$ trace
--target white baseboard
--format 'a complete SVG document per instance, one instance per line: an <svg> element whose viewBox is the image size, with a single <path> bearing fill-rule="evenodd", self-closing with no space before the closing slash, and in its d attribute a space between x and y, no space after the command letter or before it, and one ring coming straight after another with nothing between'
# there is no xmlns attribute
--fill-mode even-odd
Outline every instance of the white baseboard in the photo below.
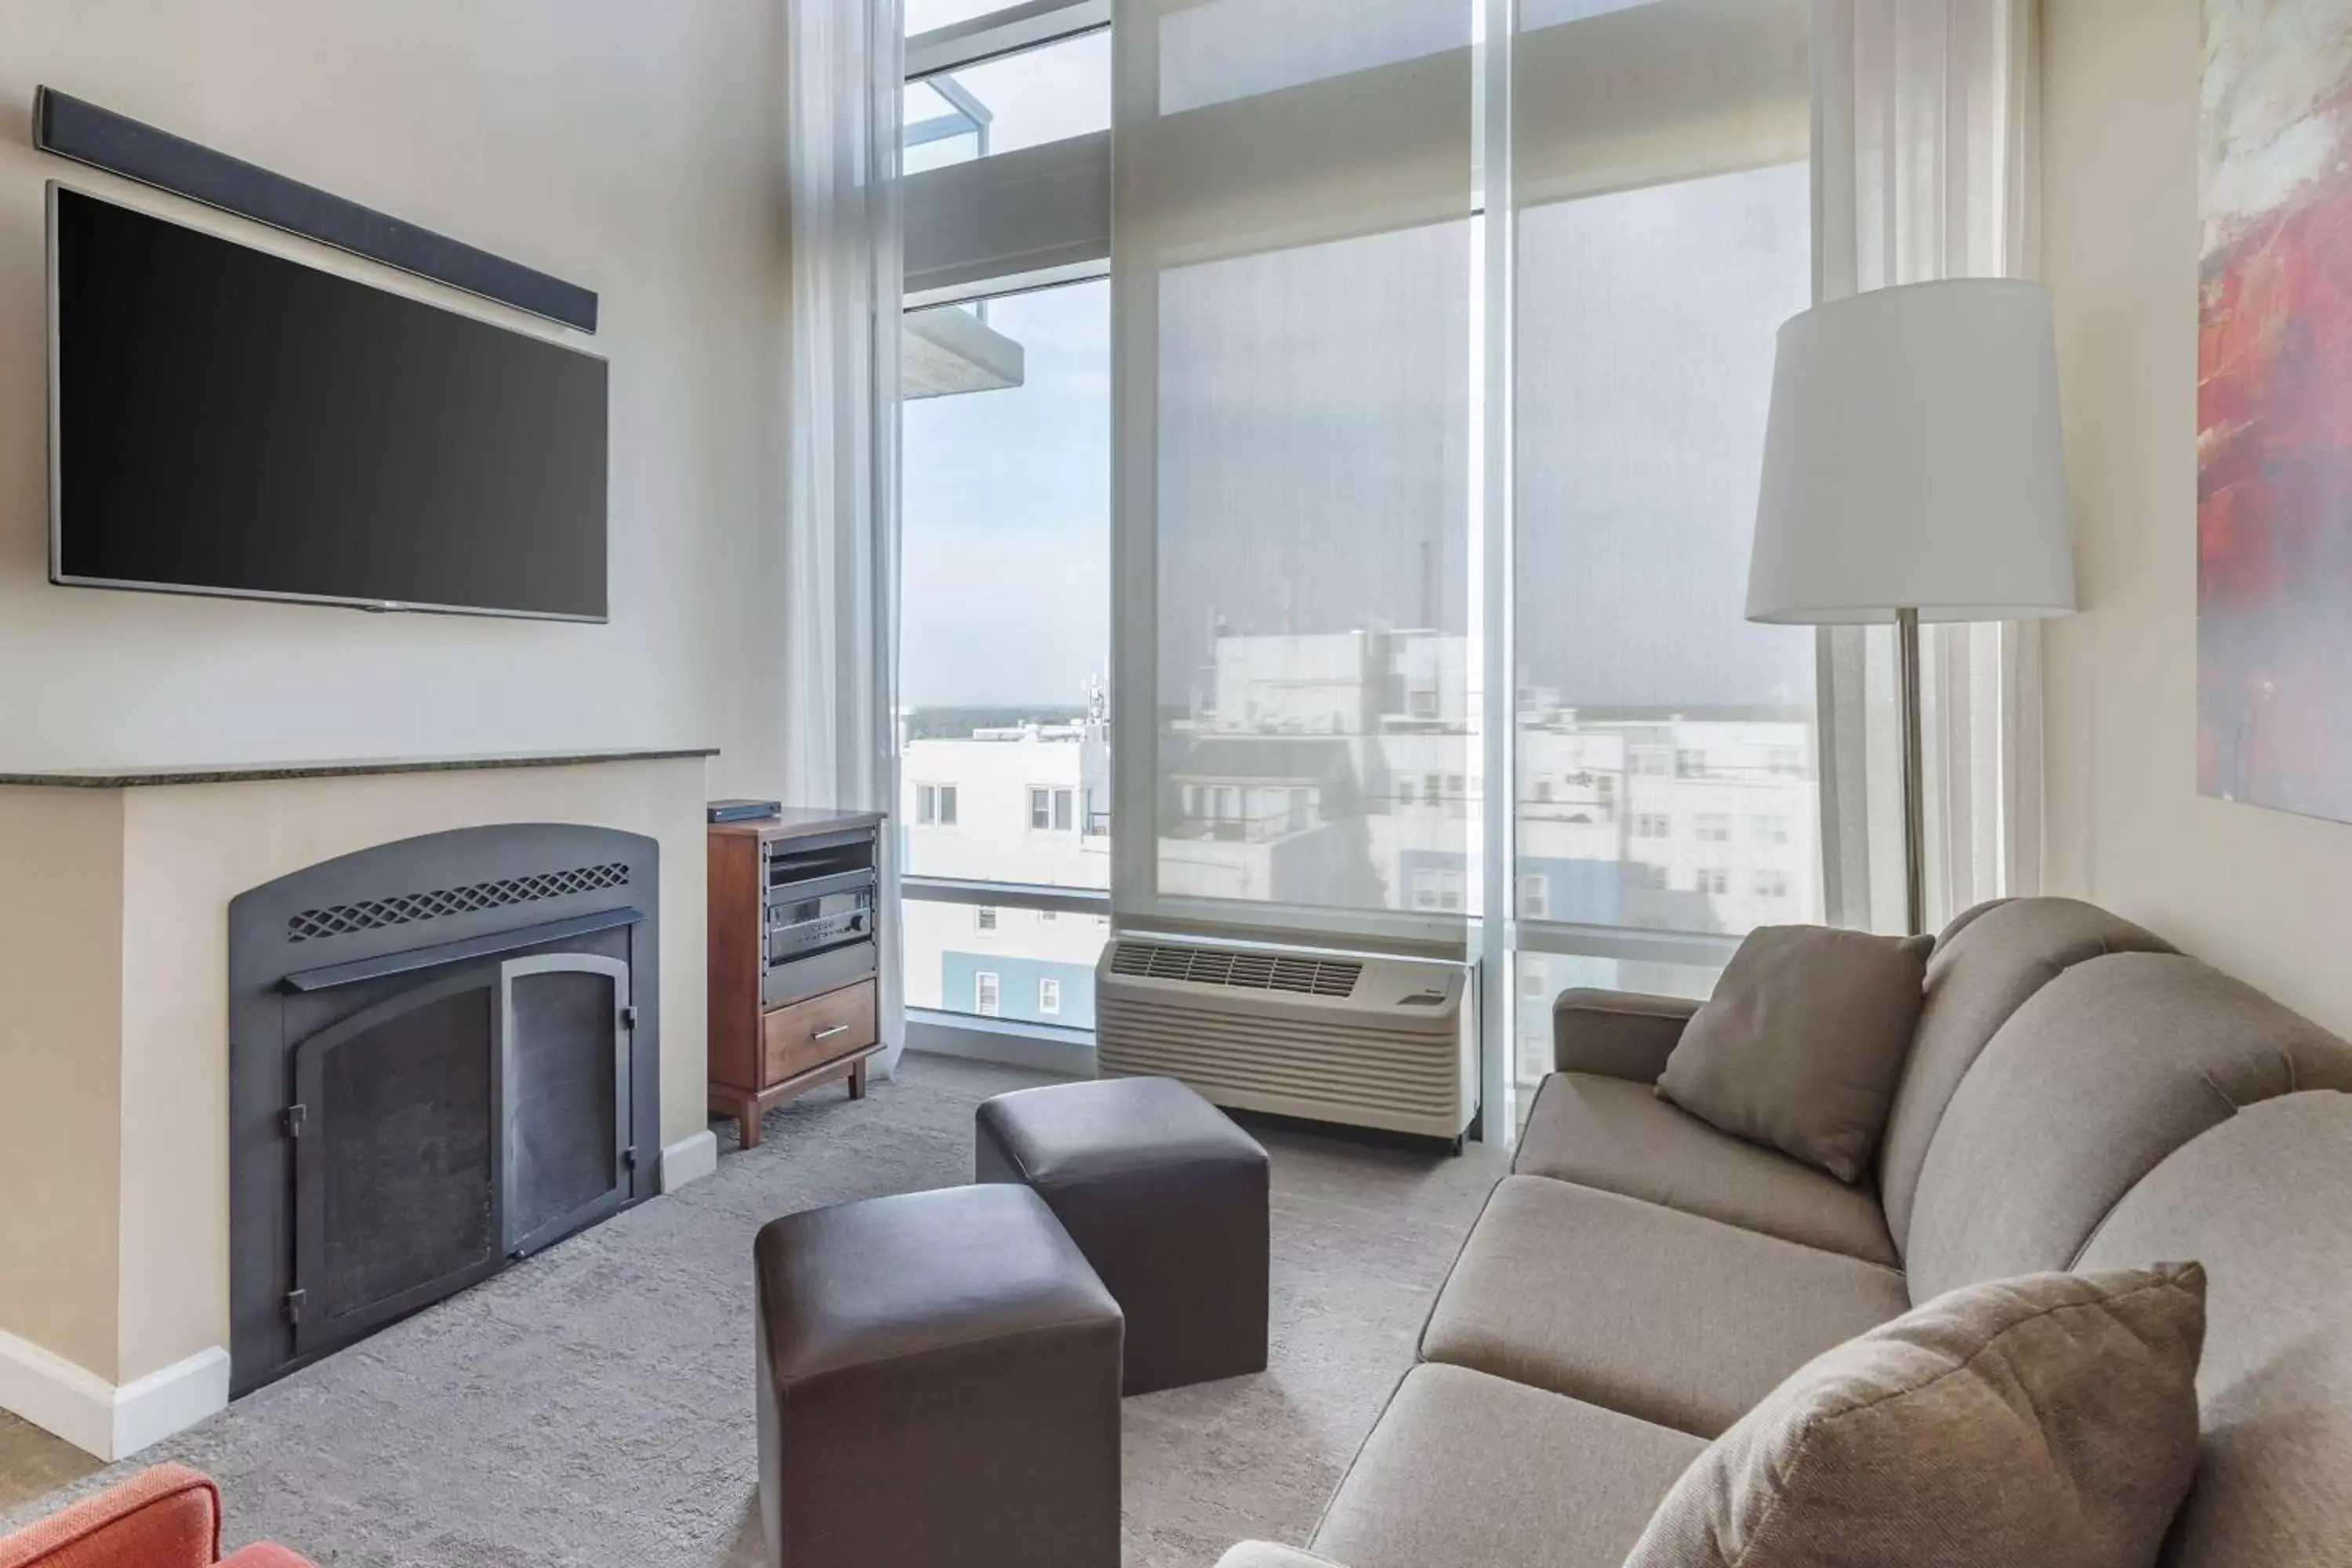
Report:
<svg viewBox="0 0 2352 1568"><path fill-rule="evenodd" d="M665 1147L662 1152L659 1174L661 1191L667 1194L716 1173L718 1163L718 1147L715 1135L707 1129Z"/></svg>
<svg viewBox="0 0 2352 1568"><path fill-rule="evenodd" d="M226 1408L229 1402L230 1358L225 1350L215 1346L116 1390L113 1426L116 1450L106 1458L121 1458L195 1424Z"/></svg>
<svg viewBox="0 0 2352 1568"><path fill-rule="evenodd" d="M226 1407L231 1363L225 1350L215 1346L129 1384L119 1386L30 1342L0 1330L0 1406L105 1461L123 1458Z"/></svg>

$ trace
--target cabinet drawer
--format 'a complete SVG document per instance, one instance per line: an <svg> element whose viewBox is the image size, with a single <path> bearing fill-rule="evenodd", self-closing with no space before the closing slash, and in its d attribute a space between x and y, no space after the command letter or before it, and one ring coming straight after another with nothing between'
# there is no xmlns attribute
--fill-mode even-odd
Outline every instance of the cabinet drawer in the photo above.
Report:
<svg viewBox="0 0 2352 1568"><path fill-rule="evenodd" d="M761 1088L770 1087L803 1071L875 1044L877 1027L876 984L869 980L770 1011L763 1016L763 1071Z"/></svg>

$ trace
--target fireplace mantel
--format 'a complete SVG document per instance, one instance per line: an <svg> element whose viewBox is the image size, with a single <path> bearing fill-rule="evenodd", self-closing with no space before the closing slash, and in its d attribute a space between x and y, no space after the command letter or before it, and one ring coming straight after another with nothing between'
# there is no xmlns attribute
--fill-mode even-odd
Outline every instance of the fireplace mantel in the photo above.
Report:
<svg viewBox="0 0 2352 1568"><path fill-rule="evenodd" d="M65 787L104 789L345 777L404 773L570 766L588 764L709 758L719 754L716 748L623 749L230 764L70 769L43 772L0 772L0 786Z"/></svg>
<svg viewBox="0 0 2352 1568"><path fill-rule="evenodd" d="M707 748L633 750L198 766L0 772L0 1137L24 1174L0 1215L0 1405L105 1458L117 1458L212 1414L229 1394L229 903L240 894L309 867L388 843L463 828L523 824L580 825L639 835L658 844L659 1184L666 1190L716 1167L704 1107Z"/></svg>

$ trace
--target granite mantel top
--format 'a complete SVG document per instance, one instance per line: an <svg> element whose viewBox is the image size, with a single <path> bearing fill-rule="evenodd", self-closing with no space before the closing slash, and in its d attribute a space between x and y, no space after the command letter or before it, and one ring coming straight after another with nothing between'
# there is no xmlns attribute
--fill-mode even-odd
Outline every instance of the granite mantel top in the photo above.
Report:
<svg viewBox="0 0 2352 1568"><path fill-rule="evenodd" d="M48 772L0 771L0 786L74 787L97 789L330 778L382 774L564 766L601 763L707 758L718 754L718 748L621 749L195 766L60 770Z"/></svg>

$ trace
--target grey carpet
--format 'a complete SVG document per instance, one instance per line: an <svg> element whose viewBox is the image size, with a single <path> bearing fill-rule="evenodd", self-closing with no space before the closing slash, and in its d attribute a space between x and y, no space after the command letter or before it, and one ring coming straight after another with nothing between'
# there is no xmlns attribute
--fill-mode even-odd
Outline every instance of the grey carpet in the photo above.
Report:
<svg viewBox="0 0 2352 1568"><path fill-rule="evenodd" d="M325 1564L425 1564L463 1568L713 1568L757 1563L749 1257L753 1232L778 1213L969 1180L972 1108L987 1095L1045 1079L979 1064L914 1056L863 1105L827 1090L771 1114L760 1149L739 1152L725 1122L718 1175L629 1212L238 1404L124 1464L96 1471L21 1422L0 1429L0 1533L152 1462L175 1459L214 1475L226 1497L228 1544L274 1537ZM1125 1559L1131 1568L1202 1568L1244 1536L1300 1542L1410 1359L1424 1310L1503 1163L1484 1148L1453 1160L1302 1132L1257 1129L1273 1157L1273 1345L1267 1373L1140 1397L1125 1405ZM921 1478L906 1478L908 1506L920 1506Z"/></svg>

